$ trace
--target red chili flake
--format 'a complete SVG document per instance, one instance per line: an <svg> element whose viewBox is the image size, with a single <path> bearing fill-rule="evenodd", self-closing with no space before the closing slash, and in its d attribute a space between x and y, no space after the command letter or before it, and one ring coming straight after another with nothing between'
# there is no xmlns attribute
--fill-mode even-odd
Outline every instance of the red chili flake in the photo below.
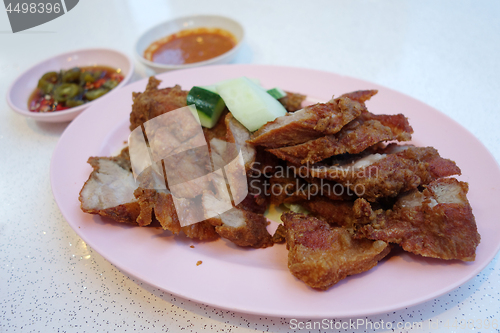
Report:
<svg viewBox="0 0 500 333"><path fill-rule="evenodd" d="M69 109L68 107L65 107L60 104L58 104L55 109L55 111L59 111Z"/></svg>
<svg viewBox="0 0 500 333"><path fill-rule="evenodd" d="M98 88L102 86L107 80L103 78L101 79L100 79L95 82L94 83L94 88Z"/></svg>

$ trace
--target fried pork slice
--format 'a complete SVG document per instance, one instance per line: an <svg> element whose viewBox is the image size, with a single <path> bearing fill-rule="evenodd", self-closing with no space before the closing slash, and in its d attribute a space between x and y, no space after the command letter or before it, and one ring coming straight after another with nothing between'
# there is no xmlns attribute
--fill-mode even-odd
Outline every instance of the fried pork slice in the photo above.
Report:
<svg viewBox="0 0 500 333"><path fill-rule="evenodd" d="M162 82L154 77L150 77L148 84L145 91L141 93L133 93L133 100L132 111L130 115L130 131L141 125L145 122L158 116L173 110L183 107L187 105L187 97L188 91L184 91L178 84L173 87L158 89L158 85ZM212 129L203 128L207 143L213 138L225 139L226 135L226 128L224 118L227 113L227 108L222 114L220 119Z"/></svg>
<svg viewBox="0 0 500 333"><path fill-rule="evenodd" d="M406 251L428 257L446 259L458 259L464 261L473 261L475 257L475 251L480 239L472 209L467 199L468 184L452 178L441 178L427 185L423 191L413 190L399 198L392 210L387 211L379 210L373 211L366 214L371 223L359 226L356 232L356 237L384 241L398 244Z"/></svg>
<svg viewBox="0 0 500 333"><path fill-rule="evenodd" d="M140 212L140 208L139 204L134 196L134 191L137 187L131 170L128 148L124 148L119 155L115 157L90 157L88 162L94 169L80 192L79 199L82 211L92 214L96 214L113 219L120 222L136 223L136 220Z"/></svg>
<svg viewBox="0 0 500 333"><path fill-rule="evenodd" d="M251 172L249 172L248 176L258 178L261 176L270 177L280 170L282 170L286 167L285 162L279 159L274 155L268 152L262 147L256 147L257 152L255 161L251 166Z"/></svg>
<svg viewBox="0 0 500 333"><path fill-rule="evenodd" d="M171 232L176 235L182 232L189 238L206 241L214 240L220 237L215 231L215 228L200 216L200 210L196 208L194 200L179 200L180 204L178 208L183 210L193 220L201 221L187 226L181 227L174 202L171 193L167 190L146 189L139 187L134 193L141 207L141 213L137 220L141 226L150 224L155 217L159 222L163 229Z"/></svg>
<svg viewBox="0 0 500 333"><path fill-rule="evenodd" d="M331 226L325 221L314 217L288 212L281 215L286 229L286 239L288 252L288 268L294 276L313 288L326 290L348 276L366 271L372 268L391 251L387 242L362 239L353 239L347 229Z"/></svg>
<svg viewBox="0 0 500 333"><path fill-rule="evenodd" d="M268 232L266 227L269 223L263 215L258 214L235 207L226 211L222 208L219 200L211 193L207 191L203 194L202 203L206 216L212 216L206 220L214 226L217 233L222 237L242 247L265 248L273 245L272 237Z"/></svg>
<svg viewBox="0 0 500 333"><path fill-rule="evenodd" d="M343 161L332 161L332 165L319 164L309 167L309 174L313 177L332 180L349 188L351 192L372 202L384 197L396 197L399 193L408 191L429 183L439 178L455 175L460 175L461 171L453 161L441 157L436 149L432 147L416 147L408 145L402 146L392 144L384 149L379 149L376 153L353 156Z"/></svg>
<svg viewBox="0 0 500 333"><path fill-rule="evenodd" d="M227 107L222 113L220 116L219 120L217 122L214 127L210 128L203 127L203 131L205 136L206 141L209 142L213 139L226 140L227 131L226 130L225 118L228 113Z"/></svg>
<svg viewBox="0 0 500 333"><path fill-rule="evenodd" d="M266 124L253 134L249 142L255 145L270 148L274 148L297 145L323 136L337 133L345 125L360 115L364 109L364 105L345 97L333 99L326 103L320 103L308 106L301 110L277 118L273 121Z"/></svg>
<svg viewBox="0 0 500 333"><path fill-rule="evenodd" d="M198 147L198 148L188 150L180 154L168 157L163 160L170 190L176 197L183 198L193 198L201 194L202 191L210 189L212 185L211 180L207 175L212 171L210 163L210 156L206 147Z"/></svg>
<svg viewBox="0 0 500 333"><path fill-rule="evenodd" d="M204 221L185 227L181 227L177 215L170 192L166 189L159 189L163 187L158 183L164 181L163 176L158 177L153 168L149 167L139 176L140 186L135 182L131 169L128 148L125 148L119 156L99 158L91 157L88 162L95 168L88 180L82 189L80 195L81 207L84 212L101 215L122 222L136 223L140 226L150 225L155 219L159 221L164 230L168 230L175 234L182 232L191 238L202 240L213 240L219 237L213 226ZM185 211L196 213L197 210L190 206L192 201L186 200L186 206L181 208Z"/></svg>
<svg viewBox="0 0 500 333"><path fill-rule="evenodd" d="M181 89L181 87L177 85L171 88L157 89L161 81L152 76L150 77L145 91L141 93L133 93L133 100L132 111L130 115L130 129L131 131L145 122L167 112L186 106L186 100L188 92Z"/></svg>
<svg viewBox="0 0 500 333"><path fill-rule="evenodd" d="M393 115L376 115L366 111L358 117L345 126L337 133L333 135L329 135L294 146L269 149L268 151L280 158L295 164L312 164L335 155L346 154L344 153L357 154L363 151L369 147L384 141L390 141L394 140L403 141L410 141L413 130L409 124L407 119L403 114Z"/></svg>
<svg viewBox="0 0 500 333"><path fill-rule="evenodd" d="M289 197L295 197L298 189L301 186L308 185L304 181L298 178L290 177L281 177L274 175L269 180L265 179L266 182L268 182L268 186L265 186L267 190L267 194L270 198L270 202L276 206L278 206L286 201Z"/></svg>
<svg viewBox="0 0 500 333"><path fill-rule="evenodd" d="M232 181L232 187L229 188L234 199L242 199L242 198L246 190L248 192L242 201L236 204L236 207L259 214L263 214L265 212L269 200L264 194L264 190L261 186L261 179L258 179L253 172L248 172L248 177L246 176L246 172L241 165L228 165L234 158L233 156L229 156L226 150L228 143L225 141L215 138L213 138L210 142L211 157L214 171L226 166L225 171L228 181ZM217 189L223 182L224 189L226 186L226 182L213 175L212 180ZM247 185L246 189L241 186L234 187L236 185ZM239 173L241 177L236 176ZM257 168L255 171L259 171Z"/></svg>
<svg viewBox="0 0 500 333"><path fill-rule="evenodd" d="M301 185L297 188L296 193L294 193L293 197L300 198L307 200L311 199L317 196L324 196L332 200L347 200L353 201L356 197L353 191L336 182L326 179L317 178L311 177L303 177L302 179L307 182L305 186Z"/></svg>
<svg viewBox="0 0 500 333"><path fill-rule="evenodd" d="M370 209L370 204L365 201L363 202L359 201L350 201L332 200L324 196L318 196L308 200L299 201L298 203L313 215L324 220L333 226L338 226L350 228L356 223L358 222L357 219L360 214L364 216L364 207L362 207L361 203L366 203Z"/></svg>
<svg viewBox="0 0 500 333"><path fill-rule="evenodd" d="M237 151L241 151L246 170L248 171L251 167L256 157L256 151L255 147L250 144L246 142L250 137L251 133L237 120L233 117L231 113L227 113L225 120L226 128L227 131L226 136L227 142L234 144Z"/></svg>
<svg viewBox="0 0 500 333"><path fill-rule="evenodd" d="M286 241L286 229L284 225L283 224L279 224L275 232L272 237L273 242L276 243L285 243Z"/></svg>
<svg viewBox="0 0 500 333"><path fill-rule="evenodd" d="M285 108L288 112L294 112L298 110L302 109L302 103L306 98L306 96L301 94L285 91L286 95L286 96L278 100Z"/></svg>
<svg viewBox="0 0 500 333"><path fill-rule="evenodd" d="M257 195L249 192L243 201L236 205L236 207L257 214L264 214L267 208L269 202L268 197L264 196L260 191Z"/></svg>
<svg viewBox="0 0 500 333"><path fill-rule="evenodd" d="M270 201L270 197L266 195L263 181L265 180L263 176L256 178L252 176L247 179L247 183L248 193L244 199L244 200L237 204L236 207L258 214L264 214L267 209L268 205Z"/></svg>
<svg viewBox="0 0 500 333"><path fill-rule="evenodd" d="M359 101L357 102L363 103L367 101L376 94L378 93L378 90L360 90L358 91L350 92L342 95L339 97L346 97L354 101Z"/></svg>

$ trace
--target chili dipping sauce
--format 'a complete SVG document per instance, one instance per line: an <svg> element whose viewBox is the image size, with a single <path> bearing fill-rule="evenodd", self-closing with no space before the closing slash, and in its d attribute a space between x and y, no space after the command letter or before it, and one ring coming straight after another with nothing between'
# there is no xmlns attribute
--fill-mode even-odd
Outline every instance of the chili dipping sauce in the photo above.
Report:
<svg viewBox="0 0 500 333"><path fill-rule="evenodd" d="M217 28L197 28L182 31L168 36L154 42L145 50L144 56L147 60L168 65L179 65L199 62L214 58L223 54L232 49L237 43L236 38L229 32L223 29Z"/></svg>

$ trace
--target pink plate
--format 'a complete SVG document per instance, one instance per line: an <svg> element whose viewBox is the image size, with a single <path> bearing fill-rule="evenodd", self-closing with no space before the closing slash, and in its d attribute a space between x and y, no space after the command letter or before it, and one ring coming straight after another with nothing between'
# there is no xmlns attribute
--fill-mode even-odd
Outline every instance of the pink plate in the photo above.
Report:
<svg viewBox="0 0 500 333"><path fill-rule="evenodd" d="M357 317L383 313L425 302L452 290L475 276L493 259L500 247L500 228L497 222L496 209L500 186L500 170L492 156L476 138L453 120L425 104L395 91L363 81L330 73L305 69L256 65L221 65L170 72L158 75L163 87L179 84L186 90L195 85L208 85L224 79L245 76L259 79L264 87L280 87L286 90L307 94L313 100L328 100L332 95L360 89L378 89L379 93L369 102L368 107L374 113L404 113L409 119L415 131L413 143L420 146L435 146L443 156L456 161L464 174L459 178L470 183L469 199L472 205L482 239L477 251L476 261L471 263L430 259L404 253L393 255L368 272L347 278L327 291L312 290L292 276L287 270L287 252L284 245L258 250L238 248L223 240L206 243L195 242L183 237L175 237L156 228L142 228L116 223L81 212L78 193L92 170L86 162L89 156L108 156L117 152L128 138L128 118L131 110L132 92L144 91L147 80L136 82L127 86L92 106L71 123L63 134L54 152L51 167L51 182L54 195L60 210L70 225L87 244L120 269L155 287L188 299L217 307L241 312L271 316L299 318L328 318ZM198 260L204 262L197 267Z"/></svg>

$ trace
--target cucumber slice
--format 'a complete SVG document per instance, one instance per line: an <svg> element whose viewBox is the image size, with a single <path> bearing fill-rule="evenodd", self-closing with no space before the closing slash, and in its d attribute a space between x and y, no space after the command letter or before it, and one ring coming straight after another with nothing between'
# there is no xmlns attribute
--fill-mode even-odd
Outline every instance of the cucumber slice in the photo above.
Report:
<svg viewBox="0 0 500 333"><path fill-rule="evenodd" d="M268 90L267 89L267 93L268 93L273 97L276 99L279 99L284 97L287 95L285 91L278 87L276 87Z"/></svg>
<svg viewBox="0 0 500 333"><path fill-rule="evenodd" d="M216 85L217 91L223 99L233 116L251 132L255 131L268 122L286 114L285 108L275 99L259 86L244 76L231 80L227 80Z"/></svg>
<svg viewBox="0 0 500 333"><path fill-rule="evenodd" d="M187 105L195 104L197 110L201 125L207 128L212 128L217 122L220 117L225 106L224 100L222 99L220 95L215 92L211 91L210 87L202 87L194 86L189 92L187 96Z"/></svg>

